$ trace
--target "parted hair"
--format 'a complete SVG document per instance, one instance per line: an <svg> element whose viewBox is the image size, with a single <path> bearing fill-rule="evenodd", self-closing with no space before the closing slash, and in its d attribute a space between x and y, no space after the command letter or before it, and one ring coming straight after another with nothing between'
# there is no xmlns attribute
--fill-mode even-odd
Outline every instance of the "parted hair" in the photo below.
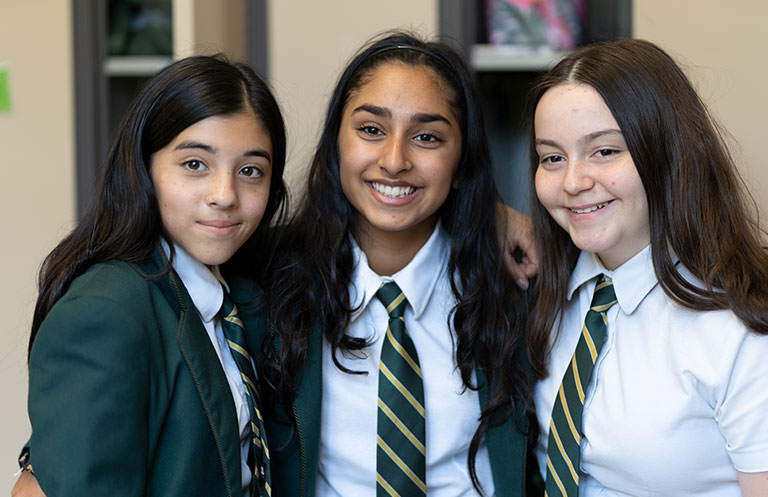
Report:
<svg viewBox="0 0 768 497"><path fill-rule="evenodd" d="M163 228L149 169L152 155L169 143L186 128L206 118L251 110L269 133L272 146L272 172L269 200L259 228L231 259L246 258L256 250L270 246L268 242L270 220L282 216L285 192L282 176L285 161L286 143L284 124L278 105L266 83L247 65L228 61L224 55L210 56L193 56L176 61L160 71L140 90L120 123L101 171L96 192L81 220L44 260L38 275L39 295L35 307L29 345L30 351L39 327L54 304L63 296L72 281L94 264L112 260L136 263L148 259L162 237L168 239ZM258 266L252 263L237 266L254 268ZM260 276L255 272L250 275L255 278Z"/></svg>
<svg viewBox="0 0 768 497"><path fill-rule="evenodd" d="M601 96L618 124L643 184L648 199L651 250L654 269L664 291L678 304L694 310L729 309L755 333L768 334L768 255L761 245L762 232L757 221L755 203L748 193L728 149L725 132L718 126L680 66L663 49L650 42L634 38L588 45L573 51L540 78L529 93L527 118L529 123L531 179L535 176L539 161L535 148L534 116L538 102L549 89L564 83L586 84L594 88ZM534 283L530 315L529 357L538 377L546 377L546 360L551 334L564 309L569 279L580 251L534 196L531 209L540 250L541 270ZM703 285L693 284L682 275L676 257Z"/></svg>
<svg viewBox="0 0 768 497"><path fill-rule="evenodd" d="M459 186L452 189L439 211L439 219L450 240L449 277L457 303L447 321L451 322L456 334L455 344L456 362L466 389L479 389L473 380L475 368L483 372L491 394L471 446L469 464L475 485L474 456L488 427L506 420L516 410L525 410L529 396L527 377L519 360L510 360L516 350L523 351L524 308L520 294L504 266L500 238L497 234L496 211L500 198L492 176L492 166L479 97L474 82L462 57L447 43L423 40L407 32L389 32L369 42L351 60L341 74L332 94L319 141L310 169L306 194L286 237L286 262L276 272L275 283L268 294L270 314L282 347L267 346L274 356L273 386L287 408L295 393L295 387L307 354L307 340L314 326L319 325L332 349L334 363L344 372L356 374L339 364L337 353L361 350L368 345L367 340L351 337L346 332L352 310L348 291L354 268L352 239L358 227L358 215L343 193L340 180L338 139L344 107L352 94L370 81L376 69L386 64L402 64L432 70L452 92L451 103L460 121L462 148L455 178Z"/></svg>

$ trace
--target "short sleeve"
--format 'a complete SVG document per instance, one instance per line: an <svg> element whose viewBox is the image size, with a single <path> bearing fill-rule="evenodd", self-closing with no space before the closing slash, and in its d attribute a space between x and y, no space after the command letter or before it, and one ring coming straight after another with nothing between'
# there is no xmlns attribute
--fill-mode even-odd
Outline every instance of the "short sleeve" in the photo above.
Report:
<svg viewBox="0 0 768 497"><path fill-rule="evenodd" d="M716 408L715 417L726 442L726 448L736 469L742 472L757 472L768 471L768 335L761 335L745 330L742 341L733 358L723 401Z"/></svg>

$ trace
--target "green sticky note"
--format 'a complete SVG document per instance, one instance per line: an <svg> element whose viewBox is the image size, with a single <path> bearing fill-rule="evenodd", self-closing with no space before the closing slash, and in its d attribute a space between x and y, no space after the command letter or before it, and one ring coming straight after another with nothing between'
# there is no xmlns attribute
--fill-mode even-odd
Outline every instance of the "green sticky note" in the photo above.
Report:
<svg viewBox="0 0 768 497"><path fill-rule="evenodd" d="M9 81L7 66L0 64L0 113L4 113L9 112L11 107L10 102L10 93L8 79Z"/></svg>

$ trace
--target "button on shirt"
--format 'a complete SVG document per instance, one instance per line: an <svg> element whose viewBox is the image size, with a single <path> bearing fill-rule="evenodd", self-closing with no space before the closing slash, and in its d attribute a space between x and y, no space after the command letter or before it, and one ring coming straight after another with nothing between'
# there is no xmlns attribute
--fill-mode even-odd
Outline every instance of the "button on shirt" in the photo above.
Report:
<svg viewBox="0 0 768 497"><path fill-rule="evenodd" d="M217 316L223 302L223 293L222 284L228 288L217 267L212 271L195 259L179 246L174 244L174 257L171 265L179 276L193 303L215 350L226 376L233 398L237 415L240 438L241 456L242 494L246 497L250 494L250 486L252 474L247 462L250 440L250 415L246 395L239 370L229 350L221 325L220 320ZM167 256L169 253L168 246L163 242L163 247Z"/></svg>
<svg viewBox="0 0 768 497"><path fill-rule="evenodd" d="M371 346L353 354L336 353L342 365L354 371L363 371L368 374L354 375L342 372L332 362L330 345L325 341L323 355L323 390L319 469L317 488L317 497L340 496L371 497L376 496L376 438L379 360L388 321L386 310L374 295L383 282L394 280L404 293L409 303L405 312L405 323L417 350L424 380L426 423L427 484L429 496L437 497L475 495L467 470L467 453L470 441L478 426L480 409L477 391L465 389L455 362L455 355L448 320L450 311L456 302L450 287L447 270L450 243L439 224L430 238L406 267L391 277L382 277L370 270L365 254L354 244L355 268L350 289L350 302L361 307L352 315L347 335L364 338L372 342ZM483 443L477 457L477 474L487 494L492 495L493 485L487 449Z"/></svg>
<svg viewBox="0 0 768 497"><path fill-rule="evenodd" d="M692 311L673 302L660 287L652 266L650 246L642 251L615 271L607 271L594 254L582 252L570 280L562 328L550 356L549 377L536 384L535 400L541 433L536 455L543 476L546 472L546 453L551 413L560 383L576 346L598 275L604 273L612 278L618 301L607 313L608 334L596 363L584 404L580 496L674 495L679 496L741 496L736 471L760 472L768 469L768 336L751 333L730 311ZM682 268L681 272L690 281L696 280Z"/></svg>

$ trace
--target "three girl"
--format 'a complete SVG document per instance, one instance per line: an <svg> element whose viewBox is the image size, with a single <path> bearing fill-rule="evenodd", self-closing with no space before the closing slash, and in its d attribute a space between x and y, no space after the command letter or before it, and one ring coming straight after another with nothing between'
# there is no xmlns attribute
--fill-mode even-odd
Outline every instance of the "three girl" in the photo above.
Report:
<svg viewBox="0 0 768 497"><path fill-rule="evenodd" d="M645 40L623 40L584 47L569 54L542 78L531 94L531 163L538 200L532 208L541 254L541 271L535 283L530 321L532 366L540 379L534 391L541 433L537 454L548 495L649 495L710 496L766 495L768 491L768 394L768 255L760 243L760 229L750 216L739 176L720 134L687 78L667 53Z"/></svg>
<svg viewBox="0 0 768 497"><path fill-rule="evenodd" d="M285 156L285 134L281 113L267 85L248 67L213 57L192 57L174 63L155 76L140 92L121 124L105 166L97 197L81 222L46 258L40 274L40 293L34 314L29 363L29 414L33 430L29 445L36 476L43 490L51 496L88 495L224 496L269 495L270 485L267 440L258 417L258 392L248 381L254 372L237 339L238 310L223 306L230 300L240 304L239 315L244 320L258 308L259 294L252 282L228 273L226 263L242 257L255 280L267 257L266 228L280 210L285 192L282 178Z"/></svg>
<svg viewBox="0 0 768 497"><path fill-rule="evenodd" d="M405 485L411 495L473 492L515 496L526 493L526 439L538 430L526 424L531 394L522 342L526 324L531 330L529 356L539 380L534 393L540 432L537 454L549 495L595 494L760 495L766 492L768 441L766 378L768 345L768 259L747 214L735 169L718 132L685 76L666 54L648 42L628 40L585 47L567 56L533 89L532 152L537 198L534 214L542 255L529 324L523 321L523 301L504 268L495 223L496 200L478 98L462 60L446 46L395 33L366 46L344 70L335 89L312 168L306 200L284 238L285 247L265 298L274 332L265 340L260 328L248 330L251 350L263 348L263 380L271 385L262 401L271 450L271 480L282 495L371 495ZM151 495L231 495L263 481L248 479L250 446L230 443L251 436L245 388L229 376L220 335L205 336L208 297L197 301L193 275L217 279L216 267L259 238L255 225L274 214L282 195L282 124L241 85L190 98L156 96L150 86L120 133L134 138L113 150L106 175L105 199L51 256L44 269L30 367L31 448L40 481L49 494L115 493L132 487ZM420 375L423 434L400 429L380 388L401 378L385 362L383 349L400 346ZM412 471L378 428L393 423L423 456ZM226 280L236 301L254 301L259 293L232 276ZM380 303L380 288L395 283L402 296L388 309ZM181 102L205 102L204 111L178 111ZM233 94L242 97L232 105L209 104ZM387 476L387 465L404 474L403 483ZM596 285L605 303L591 305ZM174 176L172 164L191 176ZM156 116L181 116L170 124Z"/></svg>
<svg viewBox="0 0 768 497"><path fill-rule="evenodd" d="M499 197L495 188L479 99L468 69L456 52L443 43L425 42L405 33L394 33L369 43L353 58L342 73L332 95L320 142L312 163L306 197L285 238L285 263L277 272L267 297L275 335L265 343L269 362L264 375L272 385L276 412L268 412L267 427L273 447L273 477L285 495L464 495L482 489L487 495L524 495L530 388L523 345L523 300L505 268L494 215ZM389 360L392 349L408 363L399 374ZM380 291L384 285L401 295L391 304Z"/></svg>

